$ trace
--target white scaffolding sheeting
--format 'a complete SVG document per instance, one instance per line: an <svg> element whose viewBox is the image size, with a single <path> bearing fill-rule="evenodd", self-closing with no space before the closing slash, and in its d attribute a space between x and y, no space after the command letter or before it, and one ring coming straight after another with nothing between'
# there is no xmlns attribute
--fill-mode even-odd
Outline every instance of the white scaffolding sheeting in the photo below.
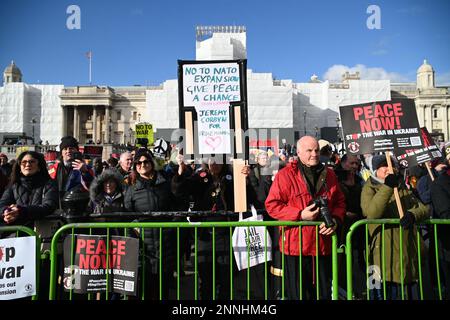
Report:
<svg viewBox="0 0 450 320"><path fill-rule="evenodd" d="M19 133L24 132L24 118L25 92L25 83L8 83L1 87L0 88L0 132L7 133Z"/></svg>
<svg viewBox="0 0 450 320"><path fill-rule="evenodd" d="M40 140L45 143L47 141L51 144L59 144L62 136L62 130L63 112L59 95L64 87L63 85L31 85L40 91L40 104L41 108L38 117L40 121L37 123L40 129L38 137L35 127L36 142Z"/></svg>
<svg viewBox="0 0 450 320"><path fill-rule="evenodd" d="M339 106L349 105L369 102L378 101L386 101L391 100L390 89L390 80L348 80L349 89L336 89L330 88L329 101L328 107L333 110L338 112Z"/></svg>
<svg viewBox="0 0 450 320"><path fill-rule="evenodd" d="M271 73L253 73L248 69L247 76L248 116L249 128L293 128L292 87L292 83L290 80L274 81Z"/></svg>
<svg viewBox="0 0 450 320"><path fill-rule="evenodd" d="M163 85L163 89L146 90L146 119L157 129L171 129L179 127L179 117L178 94L178 80L166 80Z"/></svg>

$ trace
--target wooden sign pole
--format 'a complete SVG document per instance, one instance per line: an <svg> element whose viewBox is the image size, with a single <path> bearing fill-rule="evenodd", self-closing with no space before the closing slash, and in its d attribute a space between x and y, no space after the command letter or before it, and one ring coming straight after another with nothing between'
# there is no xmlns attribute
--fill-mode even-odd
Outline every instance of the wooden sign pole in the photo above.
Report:
<svg viewBox="0 0 450 320"><path fill-rule="evenodd" d="M435 179L435 178L431 170L430 161L426 161L428 162L425 162L425 167L426 165L427 170L432 181L436 180Z"/></svg>
<svg viewBox="0 0 450 320"><path fill-rule="evenodd" d="M235 212L247 212L246 184L246 176L241 172L246 165L247 165L244 159L233 159L233 169L234 191L234 200ZM243 153L242 137L241 108L240 106L234 106L234 120L236 148L236 153Z"/></svg>
<svg viewBox="0 0 450 320"><path fill-rule="evenodd" d="M189 111L185 112L185 128L186 132L185 149L186 147L185 154L191 155L189 154L194 154L194 136L193 123L192 119L193 119L192 111Z"/></svg>
<svg viewBox="0 0 450 320"><path fill-rule="evenodd" d="M398 191L398 187L394 187L394 194L400 219L402 218L404 214L400 199L399 193ZM388 166L388 171L390 174L394 174L391 158L391 153L388 151L386 151L386 158Z"/></svg>

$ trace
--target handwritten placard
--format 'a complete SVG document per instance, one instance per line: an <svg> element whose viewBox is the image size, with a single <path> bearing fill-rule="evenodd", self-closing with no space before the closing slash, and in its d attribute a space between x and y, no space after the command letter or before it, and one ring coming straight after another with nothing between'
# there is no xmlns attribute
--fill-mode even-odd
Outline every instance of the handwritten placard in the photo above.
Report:
<svg viewBox="0 0 450 320"><path fill-rule="evenodd" d="M228 104L231 102L240 101L240 84L239 65L236 63L224 63L214 64L187 64L183 65L183 85L184 105L188 106L211 105L209 106Z"/></svg>
<svg viewBox="0 0 450 320"><path fill-rule="evenodd" d="M197 113L198 130L199 152L202 154L226 154L231 153L230 122L230 112L229 110L230 102L236 102L241 100L241 94L239 66L235 61L228 63L194 64L187 64L183 65L183 92L184 106L194 106Z"/></svg>

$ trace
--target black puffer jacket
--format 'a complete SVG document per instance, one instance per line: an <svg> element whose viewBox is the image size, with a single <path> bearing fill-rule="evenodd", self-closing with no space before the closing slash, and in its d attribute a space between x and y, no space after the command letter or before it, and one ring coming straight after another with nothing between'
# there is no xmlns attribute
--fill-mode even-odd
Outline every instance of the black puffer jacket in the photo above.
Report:
<svg viewBox="0 0 450 320"><path fill-rule="evenodd" d="M99 214L104 213L123 212L125 211L123 190L122 177L118 170L112 169L106 169L99 176L95 178L90 187L90 207L93 213L97 213ZM104 192L104 185L106 181L111 180L109 179L115 180L117 187L117 194L112 197L108 200Z"/></svg>
<svg viewBox="0 0 450 320"><path fill-rule="evenodd" d="M13 223L16 225L26 225L32 227L34 220L37 220L54 212L58 205L58 193L56 184L50 179L46 180L40 175L38 174L31 177L26 177L22 176L19 181L8 187L5 191L0 201L0 212L3 212L10 204L15 204L21 208L21 212L18 219ZM1 220L0 224L4 224L3 220Z"/></svg>
<svg viewBox="0 0 450 320"><path fill-rule="evenodd" d="M252 188L250 189L254 194L250 196L254 199L253 205L257 209L265 209L265 201L269 193L270 188L272 184L272 173L269 167L262 167L258 164L253 167L248 178Z"/></svg>
<svg viewBox="0 0 450 320"><path fill-rule="evenodd" d="M125 207L127 211L134 212L150 212L155 211L159 212L171 210L171 205L174 201L170 188L169 180L164 177L162 173L157 172L155 178L150 180L145 180L138 177L135 184L128 187L125 196ZM159 228L146 228L144 231L144 242L146 246L146 257L150 264L149 268L153 274L157 274L159 270L160 238L160 233ZM162 246L162 267L164 271L174 270L175 265L176 243L176 236L175 229L171 228L164 228L162 238L163 243ZM154 217L139 219L139 221L152 222L169 222L173 219Z"/></svg>
<svg viewBox="0 0 450 320"><path fill-rule="evenodd" d="M439 175L431 186L431 198L434 210L435 216L438 219L450 219L450 168L447 171ZM443 225L438 227L438 238L440 243L439 246L443 251L439 256L449 262L450 262L450 225Z"/></svg>

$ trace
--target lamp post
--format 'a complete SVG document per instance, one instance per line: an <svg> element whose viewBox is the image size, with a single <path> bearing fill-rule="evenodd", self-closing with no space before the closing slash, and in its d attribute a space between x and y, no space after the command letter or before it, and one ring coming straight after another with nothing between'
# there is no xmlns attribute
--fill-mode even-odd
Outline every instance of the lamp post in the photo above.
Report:
<svg viewBox="0 0 450 320"><path fill-rule="evenodd" d="M32 118L30 122L31 122L32 126L32 136L33 146L35 143L35 131L34 131L36 120L35 118Z"/></svg>
<svg viewBox="0 0 450 320"><path fill-rule="evenodd" d="M306 137L306 118L307 112L305 109L303 113L304 119L304 134Z"/></svg>
<svg viewBox="0 0 450 320"><path fill-rule="evenodd" d="M131 127L129 129L130 143L131 146L132 144L132 137L133 131Z"/></svg>
<svg viewBox="0 0 450 320"><path fill-rule="evenodd" d="M337 142L340 143L340 119L338 116L336 119L336 125L337 129L336 127L337 133Z"/></svg>

